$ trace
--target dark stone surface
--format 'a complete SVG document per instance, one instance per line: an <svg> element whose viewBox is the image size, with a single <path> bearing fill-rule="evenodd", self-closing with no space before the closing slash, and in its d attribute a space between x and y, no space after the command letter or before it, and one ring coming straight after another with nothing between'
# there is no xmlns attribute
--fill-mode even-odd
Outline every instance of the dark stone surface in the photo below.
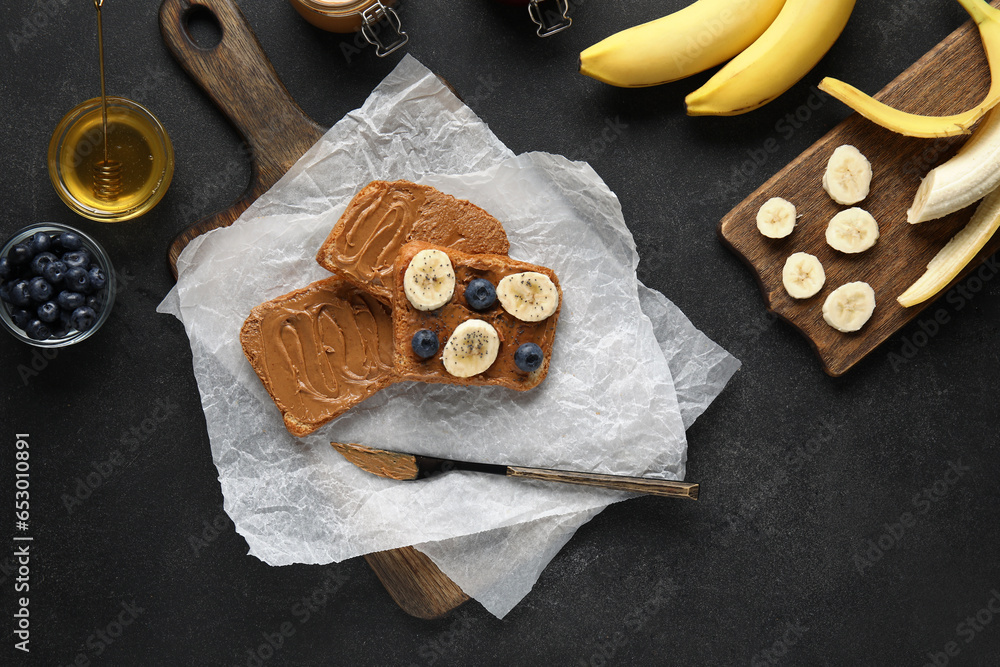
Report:
<svg viewBox="0 0 1000 667"><path fill-rule="evenodd" d="M716 240L716 223L731 207L848 114L841 104L828 100L797 127L778 123L805 106L822 75L835 75L874 92L966 19L958 4L944 1L860 2L841 39L815 70L780 99L756 112L733 118L687 118L681 100L708 76L650 89L616 90L575 74L578 52L609 33L679 8L683 1L575 2L573 28L547 40L535 37L524 10L484 0L408 2L403 9L412 54L449 81L513 151L551 151L589 161L618 195L640 254L639 277L677 302L696 324L745 363L721 397L690 430L689 478L704 484L698 504L643 498L611 507L578 532L544 572L531 594L501 622L472 601L444 621L422 622L399 611L361 558L330 566L267 567L252 557L224 513L183 327L153 311L172 284L164 259L168 243L190 222L235 200L250 175L235 133L171 58L159 37L156 2L105 3L109 91L143 102L164 121L176 148L177 172L167 198L143 219L111 227L77 218L55 197L44 162L50 133L66 110L98 92L91 3L30 0L1 6L0 236L35 221L64 221L98 237L127 281L107 327L91 340L46 360L7 336L0 340L0 508L1 664L94 665L253 665L247 656L284 627L295 631L263 665L502 664L927 664L999 664L1000 624L988 608L999 609L1000 562L996 379L999 374L1000 280L985 280L972 298L936 303L951 319L927 340L921 334L922 316L840 380L825 376L807 343L788 326L768 319L749 271ZM244 2L241 6L290 92L312 118L328 126L359 105L399 58L377 60L369 47L345 59L350 39L321 32L304 23L286 2ZM14 649L13 482L15 433L31 433L31 661ZM734 169L772 136L779 149L746 178L734 178ZM62 501L89 475L101 483L70 513ZM123 604L139 616L108 643L94 633L130 617ZM328 590L327 603L304 616L303 598ZM206 532L212 540L196 553L189 540ZM924 342L902 365L889 357Z"/></svg>

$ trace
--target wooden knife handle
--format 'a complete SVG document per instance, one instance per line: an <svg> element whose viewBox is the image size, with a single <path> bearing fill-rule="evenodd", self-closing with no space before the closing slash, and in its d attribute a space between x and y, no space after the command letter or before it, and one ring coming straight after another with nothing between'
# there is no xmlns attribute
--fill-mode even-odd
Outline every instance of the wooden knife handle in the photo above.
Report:
<svg viewBox="0 0 1000 667"><path fill-rule="evenodd" d="M507 476L546 481L593 486L631 492L679 498L698 499L699 485L695 483L636 477L590 473L512 466L507 466Z"/></svg>

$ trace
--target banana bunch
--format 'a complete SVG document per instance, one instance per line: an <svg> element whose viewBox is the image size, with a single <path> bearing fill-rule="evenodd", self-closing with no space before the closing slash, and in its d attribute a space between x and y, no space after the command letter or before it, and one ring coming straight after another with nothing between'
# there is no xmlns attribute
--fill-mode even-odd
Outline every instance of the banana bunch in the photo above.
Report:
<svg viewBox="0 0 1000 667"><path fill-rule="evenodd" d="M737 115L756 109L782 94L809 72L829 49L842 31L855 5L855 0L698 0L694 4L667 16L617 33L583 51L580 56L580 73L619 87L643 87L678 80L728 61L706 84L686 97L688 115Z"/></svg>

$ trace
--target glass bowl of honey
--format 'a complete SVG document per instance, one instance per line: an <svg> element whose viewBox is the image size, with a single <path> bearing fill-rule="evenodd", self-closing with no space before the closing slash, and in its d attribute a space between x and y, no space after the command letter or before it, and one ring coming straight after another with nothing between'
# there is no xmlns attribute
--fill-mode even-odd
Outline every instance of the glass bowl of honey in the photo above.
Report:
<svg viewBox="0 0 1000 667"><path fill-rule="evenodd" d="M133 219L149 211L162 199L170 184L174 169L174 151L167 132L158 119L142 105L126 98L107 96L107 134L103 131L104 119L101 97L82 102L63 117L52 136L48 152L48 168L51 180L60 198L75 212L89 219L105 222L118 222ZM114 164L113 171L101 166L105 164Z"/></svg>

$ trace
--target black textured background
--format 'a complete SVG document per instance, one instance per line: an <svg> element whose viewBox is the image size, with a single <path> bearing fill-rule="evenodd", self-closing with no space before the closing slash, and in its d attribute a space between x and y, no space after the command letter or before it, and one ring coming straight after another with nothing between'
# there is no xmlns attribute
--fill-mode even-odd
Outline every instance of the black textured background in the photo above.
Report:
<svg viewBox="0 0 1000 667"><path fill-rule="evenodd" d="M224 513L184 331L178 321L153 311L172 284L164 254L174 236L195 219L232 203L250 177L236 133L171 58L160 38L155 0L105 3L109 93L132 97L158 114L173 139L178 164L173 184L160 206L140 220L112 226L76 218L55 196L45 168L49 134L66 110L98 92L93 7L87 0L21 0L0 6L0 236L36 221L68 222L97 237L127 280L109 322L95 338L45 361L6 335L0 341L0 665L25 662L13 645L13 473L15 432L31 433L31 665L248 665L248 654L284 626L295 630L263 665L735 664L1000 664L1000 622L987 607L1000 585L997 465L1000 280L985 280L972 298L938 303L840 380L825 376L807 343L791 328L768 317L750 272L716 240L716 223L730 208L849 113L829 100L790 133L780 121L806 104L822 75L833 75L875 92L966 19L952 0L861 0L842 37L815 70L776 102L735 118L686 118L681 100L709 75L651 89L617 90L576 74L577 53L610 33L680 8L685 0L584 1L574 2L572 29L549 39L536 38L525 12L485 0L410 0L401 8L414 57L448 80L513 151L549 151L589 161L619 197L640 254L639 278L676 302L702 330L743 360L743 368L689 434L689 478L703 483L703 501L690 503L644 498L613 506L582 528L545 571L532 592L501 622L471 601L445 620L424 622L400 612L361 558L328 566L269 567L254 559ZM308 115L328 126L359 105L400 57L377 60L370 48L345 59L350 40L306 25L286 1L243 0L240 4L284 83ZM117 619L124 603L142 610L110 645L88 637ZM70 514L62 501L88 473L104 469L100 486ZM779 149L747 177L734 177L734 169L773 136ZM951 318L929 336L920 335L940 308ZM319 591L326 600L305 618L301 601ZM213 538L195 554L191 537ZM40 367L25 382L18 367ZM908 511L912 525L895 526Z"/></svg>

